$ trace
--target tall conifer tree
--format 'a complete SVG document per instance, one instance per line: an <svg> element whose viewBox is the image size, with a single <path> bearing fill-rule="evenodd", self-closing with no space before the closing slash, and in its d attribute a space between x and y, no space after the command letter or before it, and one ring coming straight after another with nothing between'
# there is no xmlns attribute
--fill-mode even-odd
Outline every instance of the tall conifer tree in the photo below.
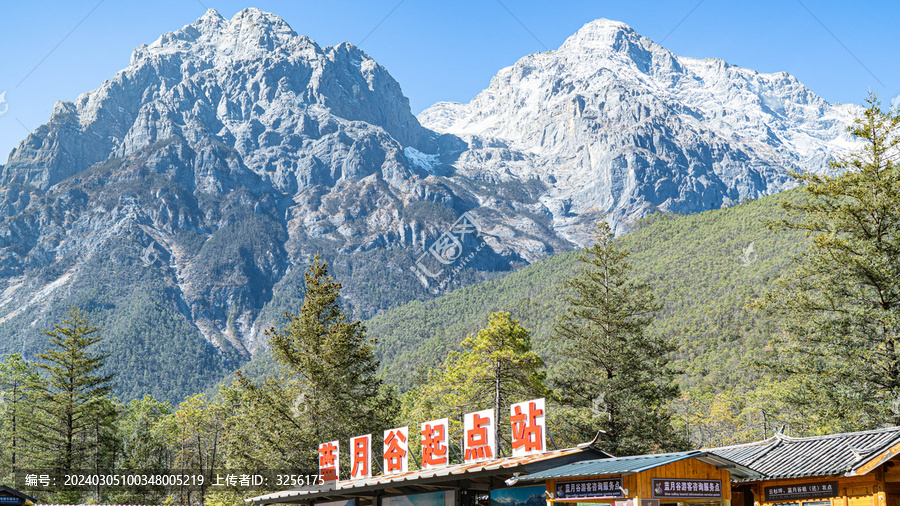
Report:
<svg viewBox="0 0 900 506"><path fill-rule="evenodd" d="M73 307L59 325L55 323L52 330L45 331L54 347L37 356L42 360L35 365L45 376L44 380L33 384L35 402L34 407L35 415L29 429L31 442L42 455L43 465L62 470L91 469L97 466L101 458L105 461L114 453L115 437L114 423L117 414L110 404L109 396L113 375L100 375L99 371L108 355L88 352L88 348L102 340L99 327L94 326L84 313Z"/></svg>
<svg viewBox="0 0 900 506"><path fill-rule="evenodd" d="M377 376L378 362L374 355L372 343L366 337L364 325L358 320L352 320L342 306L340 298L341 284L329 276L327 263L317 256L311 261L305 277L306 297L299 314L286 314L287 324L280 330L272 329L268 331L270 345L277 360L288 367L298 380L306 400L299 408L304 412L316 440L324 442L329 434L346 435L363 430L368 427L387 427L394 416L390 407L396 402L390 392Z"/></svg>
<svg viewBox="0 0 900 506"><path fill-rule="evenodd" d="M566 298L568 306L557 322L553 337L566 361L555 369L554 380L561 403L572 409L569 429L583 441L592 439L598 429L607 432L598 443L603 449L615 455L629 455L660 451L684 449L687 444L672 427L668 403L680 395L668 357L675 347L647 330L655 312L659 310L649 286L632 280L626 252L617 249L611 230L605 222L600 222L595 233L596 242L585 250L580 259L585 265L584 271L568 282L573 294Z"/></svg>
<svg viewBox="0 0 900 506"><path fill-rule="evenodd" d="M257 385L241 375L234 386L225 390L225 395L238 409L227 421L226 437L230 461L244 466L277 465L289 469L308 470L316 468L316 449L318 444L334 440L346 441L349 437L382 431L393 426L399 407L393 389L383 385L377 375L378 363L361 322L350 317L342 306L340 296L341 285L329 275L327 263L317 256L311 260L305 276L305 300L298 314L285 314L286 324L279 330L272 328L267 331L270 346L276 361L274 375Z"/></svg>

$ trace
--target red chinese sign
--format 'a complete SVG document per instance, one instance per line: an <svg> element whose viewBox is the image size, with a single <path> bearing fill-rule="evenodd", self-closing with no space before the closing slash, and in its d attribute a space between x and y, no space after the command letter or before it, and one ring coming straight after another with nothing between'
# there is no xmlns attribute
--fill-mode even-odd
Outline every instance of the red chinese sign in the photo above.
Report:
<svg viewBox="0 0 900 506"><path fill-rule="evenodd" d="M350 439L351 457L351 466L350 479L368 478L372 476L371 469L371 434L363 436L355 437Z"/></svg>
<svg viewBox="0 0 900 506"><path fill-rule="evenodd" d="M385 474L408 471L408 427L396 428L398 429L386 430L384 433L384 451L383 455L384 469Z"/></svg>
<svg viewBox="0 0 900 506"><path fill-rule="evenodd" d="M319 463L319 472L322 481L327 482L339 480L338 472L339 452L339 441L325 443L318 445Z"/></svg>
<svg viewBox="0 0 900 506"><path fill-rule="evenodd" d="M421 434L422 464L425 469L441 466L449 464L448 443L449 421L447 418L421 423Z"/></svg>
<svg viewBox="0 0 900 506"><path fill-rule="evenodd" d="M541 398L512 405L510 411L510 419L512 431L512 454L516 457L543 452L545 448L545 399Z"/></svg>
<svg viewBox="0 0 900 506"><path fill-rule="evenodd" d="M510 405L512 455L518 457L546 451L545 399L541 398ZM463 440L464 462L475 462L498 458L496 414L494 408L466 414L463 421ZM450 425L448 418L421 423L421 468L426 469L450 465L449 431ZM409 427L402 427L384 431L383 446L383 474L408 473L409 443ZM372 435L350 437L350 479L365 479L372 477ZM319 471L323 482L339 481L339 441L334 441L318 445Z"/></svg>
<svg viewBox="0 0 900 506"><path fill-rule="evenodd" d="M466 414L464 418L464 462L470 462L495 458L496 453L495 426L495 414L493 409L489 409L473 413Z"/></svg>

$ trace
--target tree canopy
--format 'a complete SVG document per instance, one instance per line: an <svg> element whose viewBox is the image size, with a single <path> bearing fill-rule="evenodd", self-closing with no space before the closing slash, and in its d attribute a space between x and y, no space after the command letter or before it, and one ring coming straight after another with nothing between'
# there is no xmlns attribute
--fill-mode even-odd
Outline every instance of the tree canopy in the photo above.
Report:
<svg viewBox="0 0 900 506"><path fill-rule="evenodd" d="M467 336L461 343L463 350L451 352L441 366L432 370L428 375L427 381L406 397L406 416L412 423L447 417L456 420L456 431L460 430L458 422L462 414L494 407L497 422L495 426L498 443L509 445L510 435L498 428L508 426L502 421L507 419L510 404L546 396L549 392L545 386L544 362L531 348L530 332L507 312L495 312L490 315L487 326L475 334Z"/></svg>

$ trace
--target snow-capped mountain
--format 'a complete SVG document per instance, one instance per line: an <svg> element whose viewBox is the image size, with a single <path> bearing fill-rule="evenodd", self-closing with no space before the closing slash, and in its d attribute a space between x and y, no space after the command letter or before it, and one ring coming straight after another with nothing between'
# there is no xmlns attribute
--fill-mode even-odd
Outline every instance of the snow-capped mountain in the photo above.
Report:
<svg viewBox="0 0 900 506"><path fill-rule="evenodd" d="M844 129L858 111L857 106L828 104L787 73L765 74L731 65L721 60L679 57L620 22L600 19L586 25L556 50L528 55L495 75L489 87L467 104L440 102L418 115L425 127L464 138L469 146L455 163L458 173L475 178L504 181L538 179L549 186L540 199L553 215L555 228L565 236L583 244L589 223L602 212L619 226L656 210L691 212L720 207L727 202L775 193L793 184L788 172L795 170L823 171L829 158L850 149L854 143Z"/></svg>
<svg viewBox="0 0 900 506"><path fill-rule="evenodd" d="M771 194L791 185L789 170L822 170L828 157L853 145L843 130L856 108L829 105L787 74L761 74L713 60L679 58L620 23L602 20L588 24L557 50L531 55L499 73L470 104L439 103L415 118L399 85L384 68L351 43L322 48L273 14L249 8L227 20L212 9L194 23L135 49L128 67L73 102L58 102L50 119L19 144L0 171L0 353L42 351L41 328L48 328L72 304L85 308L104 326L113 370L119 374L123 399L148 393L171 399L200 390L260 349L264 330L301 306L306 262L315 254L324 255L343 284L345 301L362 317L464 284L485 280L552 254L584 245L595 220L603 213L620 228L654 210L698 212L744 198ZM462 216L478 229L454 243L449 235ZM424 274L423 257L447 276L439 279ZM176 391L157 380L178 377Z"/></svg>

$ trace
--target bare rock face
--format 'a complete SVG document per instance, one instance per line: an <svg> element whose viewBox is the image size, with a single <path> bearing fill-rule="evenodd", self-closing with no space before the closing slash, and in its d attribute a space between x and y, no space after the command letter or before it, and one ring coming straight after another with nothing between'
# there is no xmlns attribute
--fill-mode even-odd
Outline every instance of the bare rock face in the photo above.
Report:
<svg viewBox="0 0 900 506"><path fill-rule="evenodd" d="M297 311L302 301L303 274L310 256L322 254L345 285L345 300L361 318L397 304L491 277L574 245L556 235L533 189L505 188L453 176L455 169L441 160L465 147L463 141L422 128L396 82L383 67L350 43L324 48L296 33L278 16L248 8L227 21L212 9L194 23L135 49L129 67L73 102L58 103L50 120L23 140L0 171L0 349L35 353L43 348L39 329L49 327L72 303L84 307L107 328L113 369L120 374L123 398L148 392L175 400L214 381L246 359L264 343L263 329L279 324L284 311ZM426 249L465 213L479 224L480 232L456 250L442 280L423 277L414 268L424 256L435 259ZM193 361L200 365L174 392L154 383L150 370L170 377Z"/></svg>
<svg viewBox="0 0 900 506"><path fill-rule="evenodd" d="M192 24L135 49L128 67L75 101L58 103L49 121L19 143L0 173L0 351L32 354L44 348L40 329L50 327L71 304L84 308L105 328L111 370L118 373L122 399L149 394L175 401L218 380L265 344L264 330L279 323L284 311L298 311L303 298L303 272L312 255L323 255L344 285L345 302L361 317L470 283L486 280L546 256L584 244L595 220L604 215L620 228L656 210L693 212L720 207L727 202L774 193L790 185L789 169L822 170L828 157L852 145L842 130L855 109L827 104L787 74L761 74L717 61L679 58L620 23L602 20L588 24L557 50L528 56L496 75L490 86L468 104L439 103L415 118L398 84L385 69L349 42L323 49L272 14L248 8L227 21L212 9Z"/></svg>
<svg viewBox="0 0 900 506"><path fill-rule="evenodd" d="M539 199L553 215L553 228L573 242L584 243L591 224L602 213L620 230L635 219L655 211L695 212L719 207L730 202L772 194L792 185L790 170L823 171L830 157L848 150L854 143L844 129L859 109L854 106L828 104L786 73L763 74L713 59L680 58L619 22L602 19L586 24L557 50L528 55L493 77L490 86L467 104L440 102L418 116L424 126L464 138L469 145L456 164L459 174L497 181L539 179L549 186Z"/></svg>
<svg viewBox="0 0 900 506"><path fill-rule="evenodd" d="M351 172L345 175L343 157L326 157L317 164L308 157L310 151L325 151L338 144L346 153L359 138L382 133L379 143L399 144L433 151L432 133L422 128L410 113L407 100L386 70L350 43L322 49L307 37L297 35L279 17L249 8L228 21L212 10L193 24L163 36L152 44L135 49L129 67L94 91L82 95L73 103L58 103L49 123L31 134L11 156L0 177L1 184L20 183L44 189L111 157L127 157L156 143L178 137L192 145L221 144L234 150L242 166L278 190L293 191L304 185L331 184L343 177L356 178L362 174ZM196 185L214 190L229 190L199 176ZM201 167L213 161L200 160L200 172L211 167ZM303 144L318 140L319 146Z"/></svg>

